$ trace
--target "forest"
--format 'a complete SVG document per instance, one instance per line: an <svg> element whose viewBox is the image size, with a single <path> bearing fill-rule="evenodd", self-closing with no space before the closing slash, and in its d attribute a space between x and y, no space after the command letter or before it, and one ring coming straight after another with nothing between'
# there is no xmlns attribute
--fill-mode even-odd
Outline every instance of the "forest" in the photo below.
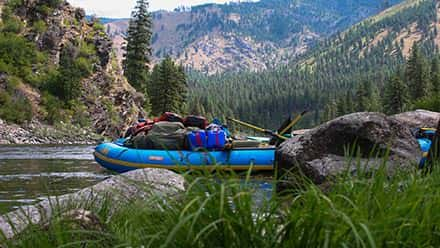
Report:
<svg viewBox="0 0 440 248"><path fill-rule="evenodd" d="M390 15L378 16L369 19L344 32L340 32L320 43L313 49L300 58L294 60L288 65L258 73L235 73L210 76L192 73L190 79L189 112L198 113L219 117L232 116L270 128L277 128L283 120L291 114L309 110L308 114L298 127L312 127L326 120L351 111L369 111L396 112L391 109L382 108L387 97L385 89L388 85L391 77L406 67L407 59L403 54L401 41L396 38L401 30L415 23L422 36L417 45L417 52L423 65L423 74L429 77L432 62L438 49L433 42L438 30L431 28L437 17L435 1L421 1ZM411 98L411 104L406 104L402 110L408 110L412 108L427 106L427 99L423 100ZM375 46L369 47L373 39L386 29L389 34ZM351 102L350 109L337 110L337 103L347 98L346 104ZM409 86L408 76L398 76ZM371 103L366 106L365 101Z"/></svg>

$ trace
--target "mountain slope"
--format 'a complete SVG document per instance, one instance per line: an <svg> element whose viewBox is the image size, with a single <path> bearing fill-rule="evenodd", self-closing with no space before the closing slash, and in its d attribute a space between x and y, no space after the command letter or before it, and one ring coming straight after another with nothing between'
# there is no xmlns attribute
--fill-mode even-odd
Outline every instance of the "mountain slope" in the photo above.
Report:
<svg viewBox="0 0 440 248"><path fill-rule="evenodd" d="M327 61L338 64L343 65L344 70L348 73L353 73L352 68L373 69L376 65L400 62L405 58L407 58L414 43L418 43L425 51L433 52L437 51L440 45L439 22L439 3L434 0L408 0L404 2L362 22L323 43L313 51L303 57L298 64L306 67L310 70L320 70L327 66ZM366 61L373 61L377 63L366 66Z"/></svg>
<svg viewBox="0 0 440 248"><path fill-rule="evenodd" d="M118 64L111 55L112 51L111 42L100 24L88 21L85 17L84 10L72 7L67 2L60 0L49 1L41 0L17 1L8 2L2 9L2 16L0 42L0 117L11 122L37 121L55 124L63 122L94 128L97 133L108 136L117 137L120 130L137 119L139 115L143 115L142 104L143 99L127 82L123 76ZM21 112L27 113L22 117Z"/></svg>
<svg viewBox="0 0 440 248"><path fill-rule="evenodd" d="M304 126L312 126L318 124L323 118L327 104L338 98L348 96L353 97L359 84L366 81L371 83L371 89L378 97L377 105L381 105L380 99L384 97L382 89L390 74L403 64L411 46L415 41L419 44L423 52L431 57L439 50L438 35L440 4L434 0L408 0L346 30L331 37L320 43L313 49L287 65L259 73L237 73L208 77L198 74L192 75L191 99L190 106L197 106L192 111L221 116L225 114L238 116L244 120L260 124L272 128L277 128L287 114L293 112L300 112L305 109L310 111L307 117L300 123Z"/></svg>
<svg viewBox="0 0 440 248"><path fill-rule="evenodd" d="M315 42L379 12L388 4L395 4L401 0L386 1L382 0L363 0L359 1L347 0L262 0L258 2L233 3L221 5L210 4L194 7L190 10L168 12L162 11L153 13L154 32L153 41L154 56L158 59L170 54L183 64L193 69L211 74L228 71L261 70L274 67L274 65L286 63L296 56L305 52ZM120 41L127 27L127 20L106 23L107 30L112 37Z"/></svg>

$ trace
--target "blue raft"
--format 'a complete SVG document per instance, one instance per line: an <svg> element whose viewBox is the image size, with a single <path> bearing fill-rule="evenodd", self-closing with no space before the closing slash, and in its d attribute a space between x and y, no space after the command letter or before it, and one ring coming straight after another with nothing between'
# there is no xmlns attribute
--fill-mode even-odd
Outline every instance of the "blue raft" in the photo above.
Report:
<svg viewBox="0 0 440 248"><path fill-rule="evenodd" d="M234 149L227 151L177 151L155 150L143 150L127 148L123 146L125 140L121 139L112 143L106 143L98 145L95 149L94 156L96 161L102 166L110 170L121 173L142 168L158 168L176 170L215 170L213 169L240 171L251 169L255 171L273 171L275 160L275 147L265 148L246 148ZM420 136L416 137L420 146L423 156L418 167L423 168L426 162L429 150L432 144L432 137L435 133L435 129L421 129Z"/></svg>
<svg viewBox="0 0 440 248"><path fill-rule="evenodd" d="M124 147L121 140L111 143L104 143L97 146L94 153L95 160L102 166L110 170L122 173L141 168L158 168L176 170L213 170L217 169L224 170L242 171L251 169L255 171L270 171L274 170L275 147L265 148L246 148L234 149L227 151L177 151L155 150L141 150Z"/></svg>

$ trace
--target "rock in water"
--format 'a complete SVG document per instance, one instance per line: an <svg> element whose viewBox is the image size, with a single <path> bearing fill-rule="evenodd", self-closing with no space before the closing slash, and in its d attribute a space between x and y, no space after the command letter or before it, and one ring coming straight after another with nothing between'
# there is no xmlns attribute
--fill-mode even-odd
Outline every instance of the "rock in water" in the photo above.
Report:
<svg viewBox="0 0 440 248"><path fill-rule="evenodd" d="M424 110L417 110L415 111L407 112L395 115L393 117L397 119L403 123L411 128L418 128L422 127L433 128L437 127L438 122L440 118L440 113Z"/></svg>
<svg viewBox="0 0 440 248"><path fill-rule="evenodd" d="M52 217L56 216L54 212L59 212L64 213L63 216L74 216L75 210L85 211L89 209L96 210L103 206L103 202L106 201L104 205L111 206L113 211L119 207L135 200L148 199L152 197L172 197L177 195L184 190L184 186L185 180L182 176L168 170L154 169L145 169L132 171L125 174L112 177L94 186L82 190L76 193L56 197L52 197L32 206L24 206L13 212L0 216L0 231L9 239L22 232L31 224L40 224L47 223Z"/></svg>
<svg viewBox="0 0 440 248"><path fill-rule="evenodd" d="M351 162L347 159L348 151L356 144L360 151L361 160L361 167L368 171L379 167L382 163L388 150L389 154L387 166L387 171L392 174L397 169L408 169L415 168L421 157L421 153L417 141L413 136L410 129L395 118L376 113L355 113L338 118L291 139L282 144L276 154L278 170L279 175L284 176L283 183L279 184L278 190L284 190L294 187L295 180L300 173L310 178L316 184L324 186L329 185L334 177L344 172L356 173L358 166L356 158Z"/></svg>

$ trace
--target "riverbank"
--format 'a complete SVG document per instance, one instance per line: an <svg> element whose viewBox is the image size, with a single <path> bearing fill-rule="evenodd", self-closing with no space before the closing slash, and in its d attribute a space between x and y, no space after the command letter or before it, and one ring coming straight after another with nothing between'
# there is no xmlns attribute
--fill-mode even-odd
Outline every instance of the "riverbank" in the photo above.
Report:
<svg viewBox="0 0 440 248"><path fill-rule="evenodd" d="M382 169L373 174L369 173L356 175L346 174L338 178L332 190L326 194L308 180L292 195L282 198L274 196L256 200L254 185L231 175L219 178L208 175L196 178L185 177L186 182L182 184L181 177L166 171L148 170L142 176L142 183L128 175L133 187L115 187L132 190L110 192L109 199L81 196L86 198L90 204L72 207L63 212L47 212L39 208L17 211L16 215L23 217L23 213L49 213L54 217L47 221L33 215L25 221L43 220L41 224L33 225L23 229L23 233L2 244L6 247L53 247L68 246L95 247L274 247L337 247L342 246L365 247L415 247L421 245L436 248L440 243L438 224L440 220L440 191L437 186L440 175L439 169L428 175L417 171L397 173L395 177L388 178ZM120 175L101 185L119 185ZM170 178L176 179L181 185L177 191L174 184L167 184ZM164 181L161 173L167 174Z"/></svg>
<svg viewBox="0 0 440 248"><path fill-rule="evenodd" d="M21 125L13 124L9 124L0 119L0 144L4 145L9 144L23 145L24 144L32 145L49 144L75 145L83 144L94 145L104 138L103 137L95 133L92 128L82 128L62 123L60 123L55 126L47 125L37 121L33 121L29 123Z"/></svg>

